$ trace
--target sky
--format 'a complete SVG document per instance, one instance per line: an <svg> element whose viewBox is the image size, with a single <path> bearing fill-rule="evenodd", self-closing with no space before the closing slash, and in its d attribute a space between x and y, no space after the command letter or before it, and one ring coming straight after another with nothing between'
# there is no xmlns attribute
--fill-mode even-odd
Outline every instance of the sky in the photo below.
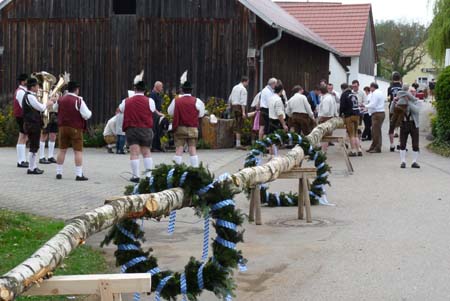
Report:
<svg viewBox="0 0 450 301"><path fill-rule="evenodd" d="M371 3L375 21L390 20L412 21L416 21L424 25L429 25L433 19L432 8L434 0L342 0L338 1L334 0L313 0L309 2L340 2L346 4ZM295 2L300 0L281 0L288 2L294 1ZM302 2L306 2L306 0L301 0Z"/></svg>

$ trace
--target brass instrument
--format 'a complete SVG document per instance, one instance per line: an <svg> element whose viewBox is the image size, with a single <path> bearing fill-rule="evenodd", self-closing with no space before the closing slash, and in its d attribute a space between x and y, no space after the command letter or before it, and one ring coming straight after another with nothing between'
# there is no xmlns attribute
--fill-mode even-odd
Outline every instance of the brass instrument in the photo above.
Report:
<svg viewBox="0 0 450 301"><path fill-rule="evenodd" d="M31 76L37 79L40 84L42 88L38 95L39 100L45 105L47 105L47 101L58 94L63 87L67 84L70 79L70 74L66 73L60 76L58 83L56 81L56 77L51 74L45 71L37 73L33 73ZM46 109L43 114L43 118L44 128L46 128L49 122L49 111L50 110ZM51 90L52 86L56 83L56 84L53 90Z"/></svg>

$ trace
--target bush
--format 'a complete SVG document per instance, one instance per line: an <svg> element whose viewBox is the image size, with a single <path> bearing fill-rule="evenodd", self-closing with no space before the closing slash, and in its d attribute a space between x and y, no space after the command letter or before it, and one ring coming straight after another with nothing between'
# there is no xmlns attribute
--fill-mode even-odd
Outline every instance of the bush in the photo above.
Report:
<svg viewBox="0 0 450 301"><path fill-rule="evenodd" d="M88 128L88 130L84 135L84 147L88 147L99 148L105 146L106 144L103 136L104 124L100 124L98 125L92 126Z"/></svg>
<svg viewBox="0 0 450 301"><path fill-rule="evenodd" d="M450 66L443 70L438 79L435 90L436 102L435 104L437 112L437 117L435 126L435 130L436 138L438 142L446 143L450 143Z"/></svg>
<svg viewBox="0 0 450 301"><path fill-rule="evenodd" d="M206 102L205 106L206 112L207 110L208 115L214 114L217 118L226 118L227 104L225 100L221 98L215 97L210 97Z"/></svg>
<svg viewBox="0 0 450 301"><path fill-rule="evenodd" d="M13 146L17 143L17 139L19 131L13 114L13 110L11 105L7 105L4 109L0 110L0 146L2 147L9 146Z"/></svg>

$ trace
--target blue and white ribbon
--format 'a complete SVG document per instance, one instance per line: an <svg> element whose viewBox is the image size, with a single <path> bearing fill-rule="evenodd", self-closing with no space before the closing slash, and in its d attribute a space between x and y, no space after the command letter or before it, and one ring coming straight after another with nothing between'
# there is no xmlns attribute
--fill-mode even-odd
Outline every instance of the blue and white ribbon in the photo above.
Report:
<svg viewBox="0 0 450 301"><path fill-rule="evenodd" d="M227 248L232 249L236 249L236 244L230 241L224 239L219 236L217 237L216 237L215 241L221 245Z"/></svg>
<svg viewBox="0 0 450 301"><path fill-rule="evenodd" d="M265 143L266 141L269 146L272 145L273 145L273 144L272 140L268 137L265 138Z"/></svg>
<svg viewBox="0 0 450 301"><path fill-rule="evenodd" d="M133 193L131 194L135 195L139 194L139 184L135 184L133 191Z"/></svg>
<svg viewBox="0 0 450 301"><path fill-rule="evenodd" d="M274 156L278 156L278 149L276 145L274 143L272 146L273 148Z"/></svg>
<svg viewBox="0 0 450 301"><path fill-rule="evenodd" d="M170 275L161 280L156 289L155 294L155 301L160 301L161 299L160 294L164 287L167 283L173 276L174 275Z"/></svg>
<svg viewBox="0 0 450 301"><path fill-rule="evenodd" d="M248 271L248 269L244 262L242 258L241 258L238 263L238 267L240 272L244 272Z"/></svg>
<svg viewBox="0 0 450 301"><path fill-rule="evenodd" d="M321 163L321 164L316 167L318 171L319 170L322 169L324 166L325 168L326 163L324 162Z"/></svg>
<svg viewBox="0 0 450 301"><path fill-rule="evenodd" d="M149 179L149 182L150 192L154 193L155 191L153 186L154 182L154 178L152 175Z"/></svg>
<svg viewBox="0 0 450 301"><path fill-rule="evenodd" d="M130 268L136 265L137 264L147 260L147 258L142 256L141 257L137 257L131 260L125 264L121 266L121 272L124 273Z"/></svg>
<svg viewBox="0 0 450 301"><path fill-rule="evenodd" d="M289 145L293 145L293 138L291 133L289 133L287 134L289 141Z"/></svg>
<svg viewBox="0 0 450 301"><path fill-rule="evenodd" d="M314 147L313 149L312 145L310 145L309 150L309 155L312 155L314 152Z"/></svg>
<svg viewBox="0 0 450 301"><path fill-rule="evenodd" d="M317 151L314 156L314 161L317 161L319 154L319 152Z"/></svg>
<svg viewBox="0 0 450 301"><path fill-rule="evenodd" d="M326 172L319 176L320 178L324 178L329 176L329 174L330 173Z"/></svg>
<svg viewBox="0 0 450 301"><path fill-rule="evenodd" d="M137 239L133 234L121 226L119 225L117 225L118 230L124 235L128 238L133 241L136 241Z"/></svg>
<svg viewBox="0 0 450 301"><path fill-rule="evenodd" d="M289 204L292 205L294 204L292 200L289 196L286 195L285 197Z"/></svg>
<svg viewBox="0 0 450 301"><path fill-rule="evenodd" d="M168 189L173 188L173 177L175 170L175 168L174 168L170 170L167 175L167 187L170 188Z"/></svg>
<svg viewBox="0 0 450 301"><path fill-rule="evenodd" d="M232 297L231 294L229 294L225 297L225 301L232 301Z"/></svg>
<svg viewBox="0 0 450 301"><path fill-rule="evenodd" d="M275 196L278 206L281 206L280 194L278 193L279 192L275 193Z"/></svg>
<svg viewBox="0 0 450 301"><path fill-rule="evenodd" d="M203 270L206 263L203 263L200 267L197 273L197 280L199 289L202 290L204 289L203 271Z"/></svg>
<svg viewBox="0 0 450 301"><path fill-rule="evenodd" d="M251 151L251 154L255 156L259 156L263 154L260 150L254 149Z"/></svg>
<svg viewBox="0 0 450 301"><path fill-rule="evenodd" d="M118 250L121 251L138 251L140 250L139 247L133 244L119 244L118 246Z"/></svg>
<svg viewBox="0 0 450 301"><path fill-rule="evenodd" d="M176 220L176 216L177 214L175 210L170 213L168 228L168 234L171 235L174 233Z"/></svg>
<svg viewBox="0 0 450 301"><path fill-rule="evenodd" d="M276 132L275 136L280 142L281 145L283 145L283 141L281 136L277 133Z"/></svg>
<svg viewBox="0 0 450 301"><path fill-rule="evenodd" d="M187 301L187 283L185 273L182 273L180 277L180 287L181 293L183 297L182 298L183 301Z"/></svg>
<svg viewBox="0 0 450 301"><path fill-rule="evenodd" d="M219 210L225 207L230 206L235 206L235 202L231 199L228 199L215 204L211 207L211 210L214 211Z"/></svg>
<svg viewBox="0 0 450 301"><path fill-rule="evenodd" d="M141 296L140 293L134 293L133 297L133 301L140 301L141 300Z"/></svg>
<svg viewBox="0 0 450 301"><path fill-rule="evenodd" d="M188 174L187 170L186 172L183 173L180 179L180 181L179 186L183 186L187 178Z"/></svg>
<svg viewBox="0 0 450 301"><path fill-rule="evenodd" d="M219 219L216 220L216 225L221 227L229 229L234 231L237 232L237 225L231 222Z"/></svg>
<svg viewBox="0 0 450 301"><path fill-rule="evenodd" d="M298 144L300 145L302 143L302 139L301 135L297 134Z"/></svg>
<svg viewBox="0 0 450 301"><path fill-rule="evenodd" d="M160 268L156 267L152 269L147 272L148 273L152 276L153 276L161 272Z"/></svg>
<svg viewBox="0 0 450 301"><path fill-rule="evenodd" d="M268 146L263 142L259 140L258 139L255 143L265 148Z"/></svg>
<svg viewBox="0 0 450 301"><path fill-rule="evenodd" d="M210 229L210 214L209 214L205 217L204 224L204 234L203 241L202 258L202 262L204 262L207 260L209 251L209 247Z"/></svg>

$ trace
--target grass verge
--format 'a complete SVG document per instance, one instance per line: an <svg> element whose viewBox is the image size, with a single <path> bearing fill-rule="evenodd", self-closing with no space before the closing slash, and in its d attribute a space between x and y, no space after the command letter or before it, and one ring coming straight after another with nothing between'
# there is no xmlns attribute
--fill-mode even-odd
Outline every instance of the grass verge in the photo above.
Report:
<svg viewBox="0 0 450 301"><path fill-rule="evenodd" d="M450 144L447 143L434 141L426 147L432 152L445 157L450 157Z"/></svg>
<svg viewBox="0 0 450 301"><path fill-rule="evenodd" d="M4 274L25 260L47 241L64 227L64 223L61 221L20 213L0 209L0 275ZM96 274L108 272L108 268L105 260L101 252L94 250L88 246L81 246L74 251L55 272L55 275L69 275ZM16 300L31 300L33 301L48 300L57 301L68 300L67 297L21 297Z"/></svg>

